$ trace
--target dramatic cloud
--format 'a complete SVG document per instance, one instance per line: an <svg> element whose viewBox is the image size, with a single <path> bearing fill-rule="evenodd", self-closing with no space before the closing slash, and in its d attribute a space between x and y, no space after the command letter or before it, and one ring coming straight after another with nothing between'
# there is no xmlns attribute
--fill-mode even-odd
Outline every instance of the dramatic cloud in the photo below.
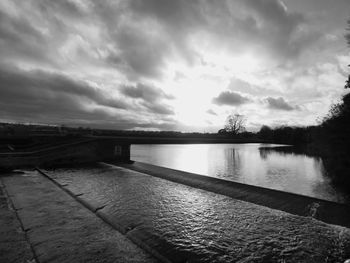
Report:
<svg viewBox="0 0 350 263"><path fill-rule="evenodd" d="M7 120L12 118L27 122L60 123L58 124L67 123L74 125L89 124L93 121L92 126L104 126L121 128L146 127L156 127L160 125L149 123L145 124L140 120L133 120L132 115L127 113L126 110L132 110L134 106L120 99L110 97L109 95L85 82L74 80L69 77L63 75L41 71L24 71L18 68L5 67L1 64L0 71L0 96L1 118ZM145 106L156 113L165 114L171 114L171 111L158 105Z"/></svg>
<svg viewBox="0 0 350 263"><path fill-rule="evenodd" d="M141 100L141 105L148 109L147 110L152 112L156 114L166 115L170 115L174 114L173 110L167 105L162 103L162 99L173 99L173 96L171 96L162 91L161 89L143 84L138 84L135 86L125 86L121 88L121 93L131 98Z"/></svg>
<svg viewBox="0 0 350 263"><path fill-rule="evenodd" d="M164 58L168 49L167 44L165 40L153 35L149 35L147 29L140 25L136 25L133 27L129 26L118 32L118 36L114 40L119 50L120 54L111 53L108 59L118 68L133 78L138 78L139 75L149 77L160 77L162 73L162 68L164 65Z"/></svg>
<svg viewBox="0 0 350 263"><path fill-rule="evenodd" d="M45 54L47 41L46 40L39 30L33 27L29 21L23 16L11 16L5 12L0 7L0 51L2 56L2 60L5 61L10 58L14 59L27 60L42 60L47 61L47 54Z"/></svg>
<svg viewBox="0 0 350 263"><path fill-rule="evenodd" d="M70 77L54 73L50 73L38 70L32 71L23 71L17 68L7 68L5 69L3 65L0 69L0 92L2 100L1 103L12 104L20 103L23 104L33 104L36 106L40 107L42 103L50 99L53 101L58 100L63 97L71 98L70 100L75 101L77 105L84 101L100 106L111 107L117 109L126 109L128 104L116 98L112 98L108 96L103 91L99 90L84 82L71 79ZM56 107L57 105L52 104L51 107Z"/></svg>
<svg viewBox="0 0 350 263"><path fill-rule="evenodd" d="M249 101L249 99L243 96L238 93L227 91L225 91L221 93L220 92L219 96L213 99L213 103L217 104L218 105L226 105L235 106L243 104Z"/></svg>
<svg viewBox="0 0 350 263"><path fill-rule="evenodd" d="M280 121L289 121L295 124L315 124L317 117L325 114L331 104L340 98L348 71L347 65L350 57L344 38L346 23L350 9L349 0L330 1L326 0L224 0L220 1L200 0L187 1L179 0L125 0L121 1L63 0L56 1L40 0L1 0L0 5L0 96L0 121L25 121L51 123L61 123L116 128L179 129L216 131L221 127L228 113L228 108L223 106L239 106L240 113L249 116L247 124L253 127L263 124L271 125ZM298 107L289 103L298 101Z"/></svg>
<svg viewBox="0 0 350 263"><path fill-rule="evenodd" d="M174 112L171 108L166 105L157 103L153 103L153 104L145 102L145 103L141 104L145 107L151 112L156 114L167 115L173 115L174 113Z"/></svg>
<svg viewBox="0 0 350 263"><path fill-rule="evenodd" d="M297 107L294 107L287 103L282 97L277 98L267 97L266 100L268 104L269 107L273 109L289 111L297 109Z"/></svg>
<svg viewBox="0 0 350 263"><path fill-rule="evenodd" d="M291 58L298 55L302 49L318 39L316 38L311 39L309 32L298 30L305 21L304 17L301 13L289 12L283 3L277 0L257 1L186 1L154 0L140 1L136 0L123 2L119 4L118 16L111 18L116 5L104 3L99 5L99 10L108 16L101 18L108 30L106 34L113 47L107 59L131 78L147 77L152 78L160 78L164 72L164 68L169 58L179 58L193 65L206 55L207 51L197 47L200 42L204 42L209 47L215 49L219 44L221 49L232 54L251 52L255 54L263 52L267 52L279 61L284 58Z"/></svg>
<svg viewBox="0 0 350 263"><path fill-rule="evenodd" d="M296 13L290 12L282 1L278 0L275 1L269 0L264 1L248 0L244 1L255 13L256 26L260 25L259 32L261 38L272 48L281 54L278 55L291 56L298 52L301 45L305 42L304 35L297 34L298 27L302 25L305 19L301 13Z"/></svg>
<svg viewBox="0 0 350 263"><path fill-rule="evenodd" d="M149 102L154 102L160 99L173 99L173 96L168 95L162 90L158 88L150 86L143 84L138 84L135 86L124 86L121 90L122 93L127 96L138 99L139 98Z"/></svg>

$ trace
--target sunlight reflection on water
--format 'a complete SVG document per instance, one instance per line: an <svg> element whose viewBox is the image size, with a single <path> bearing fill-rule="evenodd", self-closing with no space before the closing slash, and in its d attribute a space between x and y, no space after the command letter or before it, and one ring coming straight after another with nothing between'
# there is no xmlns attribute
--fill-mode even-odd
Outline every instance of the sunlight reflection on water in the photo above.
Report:
<svg viewBox="0 0 350 263"><path fill-rule="evenodd" d="M302 154L288 153L276 151L272 148L278 146L271 144L197 144L177 145L156 144L152 145L132 145L131 150L131 160L144 162L179 170L205 175L216 177L228 180L296 193L339 202L346 202L346 196L338 191L330 184L330 180L325 176L325 172L321 158L312 157Z"/></svg>

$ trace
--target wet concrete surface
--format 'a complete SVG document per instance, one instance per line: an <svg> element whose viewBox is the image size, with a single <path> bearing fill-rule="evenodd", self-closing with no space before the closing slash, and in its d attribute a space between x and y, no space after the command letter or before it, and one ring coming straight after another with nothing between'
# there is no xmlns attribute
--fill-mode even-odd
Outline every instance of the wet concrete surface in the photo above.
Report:
<svg viewBox="0 0 350 263"><path fill-rule="evenodd" d="M36 171L24 171L24 174L15 174L6 177L2 177L2 181L8 193L20 221L23 229L38 261L51 263L56 262L62 263L67 262L102 262L106 263L113 262L156 262L156 260L133 243L123 235L111 227L67 193L48 179ZM6 256L0 253L0 262L33 262L28 260L26 255L16 257L10 254ZM9 239L0 244L0 251L6 250L11 243ZM8 226L6 229L11 230ZM12 233L10 236L15 237Z"/></svg>
<svg viewBox="0 0 350 263"><path fill-rule="evenodd" d="M350 257L350 229L343 227L327 224L310 217L299 216L257 205L199 189L172 182L145 174L118 167L101 164L96 164L83 167L49 170L44 171L64 188L79 196L80 200L88 205L128 237L148 250L171 262L343 262Z"/></svg>

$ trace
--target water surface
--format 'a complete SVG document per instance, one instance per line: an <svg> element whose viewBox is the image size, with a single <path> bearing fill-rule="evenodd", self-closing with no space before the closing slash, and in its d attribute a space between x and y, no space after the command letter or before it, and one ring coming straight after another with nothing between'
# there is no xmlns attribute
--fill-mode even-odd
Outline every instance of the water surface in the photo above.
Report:
<svg viewBox="0 0 350 263"><path fill-rule="evenodd" d="M338 202L347 202L350 200L347 195L334 187L331 183L324 168L321 158L309 156L291 151L286 152L277 150L283 145L267 144L180 144L176 145L162 144L151 144L149 145L132 145L131 150L131 159L165 167L239 182L259 186L305 195Z"/></svg>

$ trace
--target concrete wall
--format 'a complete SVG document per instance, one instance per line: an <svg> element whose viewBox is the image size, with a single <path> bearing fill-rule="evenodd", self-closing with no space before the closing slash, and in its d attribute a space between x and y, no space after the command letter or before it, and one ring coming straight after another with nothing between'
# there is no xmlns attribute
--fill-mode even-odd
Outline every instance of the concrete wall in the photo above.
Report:
<svg viewBox="0 0 350 263"><path fill-rule="evenodd" d="M0 169L12 169L28 167L43 166L59 166L101 161L113 161L128 162L130 159L130 145L114 139L90 139L83 142L64 144L34 152L10 153L0 154Z"/></svg>

